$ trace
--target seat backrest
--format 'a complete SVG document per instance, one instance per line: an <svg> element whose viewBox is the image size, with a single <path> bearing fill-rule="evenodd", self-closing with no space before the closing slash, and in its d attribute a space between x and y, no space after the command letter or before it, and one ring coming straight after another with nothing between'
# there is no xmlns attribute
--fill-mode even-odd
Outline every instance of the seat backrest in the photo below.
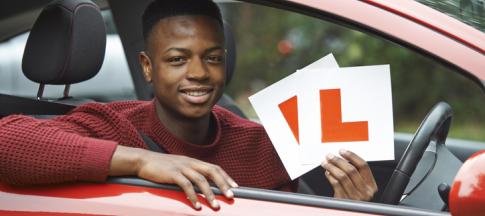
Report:
<svg viewBox="0 0 485 216"><path fill-rule="evenodd" d="M32 81L40 84L38 95L38 99L41 98L44 85L66 85L66 89L64 93L64 97L57 102L77 105L90 100L72 98L68 96L69 85L87 80L95 76L99 71L104 59L106 44L106 30L104 25L103 18L97 5L88 0L59 0L51 3L46 6L40 14L32 28L27 41L22 62L22 67L24 75Z"/></svg>

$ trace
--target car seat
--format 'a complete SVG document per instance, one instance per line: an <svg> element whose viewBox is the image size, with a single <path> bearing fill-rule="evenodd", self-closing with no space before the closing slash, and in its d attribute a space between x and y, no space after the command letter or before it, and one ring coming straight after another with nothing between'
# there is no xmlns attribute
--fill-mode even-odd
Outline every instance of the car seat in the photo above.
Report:
<svg viewBox="0 0 485 216"><path fill-rule="evenodd" d="M102 16L97 5L88 0L60 0L49 3L41 12L32 28L27 41L22 62L23 73L29 79L39 84L37 98L33 99L4 94L0 94L0 117L15 114L23 114L36 116L65 114L76 106L93 100L73 98L69 96L69 89L71 84L82 82L96 76L104 60L106 41L106 32ZM65 85L63 97L52 101L42 100L44 86L51 85Z"/></svg>
<svg viewBox="0 0 485 216"><path fill-rule="evenodd" d="M37 100L42 100L42 96L45 85L65 85L64 93L62 97L54 101L59 103L68 104L76 106L93 100L81 98L74 98L69 96L70 85L87 80L95 76L99 71L104 59L106 44L106 32L102 16L97 5L88 0L59 0L48 4L43 10L37 19L32 28L27 41L22 62L22 67L24 75L33 82L39 83L39 87L37 95Z"/></svg>

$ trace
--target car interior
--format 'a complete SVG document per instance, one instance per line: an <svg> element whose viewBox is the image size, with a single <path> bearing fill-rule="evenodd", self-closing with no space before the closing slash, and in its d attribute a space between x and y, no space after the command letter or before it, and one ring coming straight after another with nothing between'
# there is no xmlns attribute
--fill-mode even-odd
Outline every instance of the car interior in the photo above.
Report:
<svg viewBox="0 0 485 216"><path fill-rule="evenodd" d="M69 96L70 85L90 79L98 73L104 58L106 43L106 33L104 23L98 8L89 1L67 2L63 4L51 4L45 7L33 26L26 45L22 62L23 74L32 81L39 84L37 92L37 98L12 97L8 95L1 95L2 103L6 103L6 109L1 111L1 116L17 113L21 113L40 117L45 116L62 114L81 104L94 101L87 98L74 98ZM43 93L45 86L50 84L66 86L64 91L57 100L43 100ZM50 55L45 55L46 50L50 51Z"/></svg>
<svg viewBox="0 0 485 216"><path fill-rule="evenodd" d="M384 214L398 214L429 215L447 210L447 198L454 176L463 162L475 152L485 149L485 143L454 139L446 139L453 115L451 108L447 103L437 103L430 111L414 134L395 133L395 161L368 162L378 183L379 191L371 203L338 200L321 196L331 197L333 193L330 185L327 181L321 168L317 168L300 178L299 191L302 195L251 188L242 188L235 190L236 197L240 197L321 207L343 209ZM22 61L23 74L29 79L39 84L39 88L31 91L37 91L37 98L28 98L0 93L0 118L8 115L21 113L41 118L48 118L66 113L77 106L95 100L88 98L69 97L70 85L84 81L96 76L105 57L106 41L106 30L99 9L88 0L64 0L49 4L46 0L22 5L23 0L8 7L21 11L26 11L25 17L37 17L28 39ZM138 52L143 49L143 38L140 31L134 31L139 24L138 20L148 0L137 1L137 4L128 4L124 1L107 1L94 1L101 8L111 7L115 23L124 23L116 26L121 39L135 87L136 94L140 100L150 100L153 96L150 87L144 82L138 63ZM227 52L226 69L227 76L226 85L230 85L236 68L237 50L235 39L229 23L225 22L224 27ZM177 190L176 186L158 184L134 178L112 178L107 182ZM59 99L53 100L42 99L42 93L45 85L65 85L65 92L59 92ZM248 118L228 94L224 94L218 104L244 118ZM29 29L35 19L27 22L21 20L17 31L0 32L0 40ZM47 49L53 55L43 55ZM216 188L212 188L217 194L221 194ZM391 205L399 205L398 209ZM148 137L147 144L151 142Z"/></svg>

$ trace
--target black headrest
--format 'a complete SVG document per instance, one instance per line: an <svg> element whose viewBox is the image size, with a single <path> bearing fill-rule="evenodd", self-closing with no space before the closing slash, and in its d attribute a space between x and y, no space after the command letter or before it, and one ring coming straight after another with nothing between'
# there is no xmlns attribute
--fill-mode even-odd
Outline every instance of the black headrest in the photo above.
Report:
<svg viewBox="0 0 485 216"><path fill-rule="evenodd" d="M90 79L97 74L103 62L106 45L106 32L103 20L97 5L88 0L60 0L51 3L45 7L35 22L28 38L23 57L22 68L26 77L35 82L45 84L70 84L79 82Z"/></svg>
<svg viewBox="0 0 485 216"><path fill-rule="evenodd" d="M226 65L226 84L227 86L230 82L232 78L235 69L236 61L236 48L234 36L232 30L232 29L229 24L225 21L223 22L224 26L225 46L226 50L227 48Z"/></svg>

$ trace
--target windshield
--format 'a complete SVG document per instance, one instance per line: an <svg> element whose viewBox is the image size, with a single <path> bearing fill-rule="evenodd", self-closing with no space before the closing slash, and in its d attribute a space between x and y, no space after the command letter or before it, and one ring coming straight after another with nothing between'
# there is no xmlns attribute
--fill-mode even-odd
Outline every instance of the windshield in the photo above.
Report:
<svg viewBox="0 0 485 216"><path fill-rule="evenodd" d="M483 32L485 31L485 0L416 0L419 2L457 19Z"/></svg>

